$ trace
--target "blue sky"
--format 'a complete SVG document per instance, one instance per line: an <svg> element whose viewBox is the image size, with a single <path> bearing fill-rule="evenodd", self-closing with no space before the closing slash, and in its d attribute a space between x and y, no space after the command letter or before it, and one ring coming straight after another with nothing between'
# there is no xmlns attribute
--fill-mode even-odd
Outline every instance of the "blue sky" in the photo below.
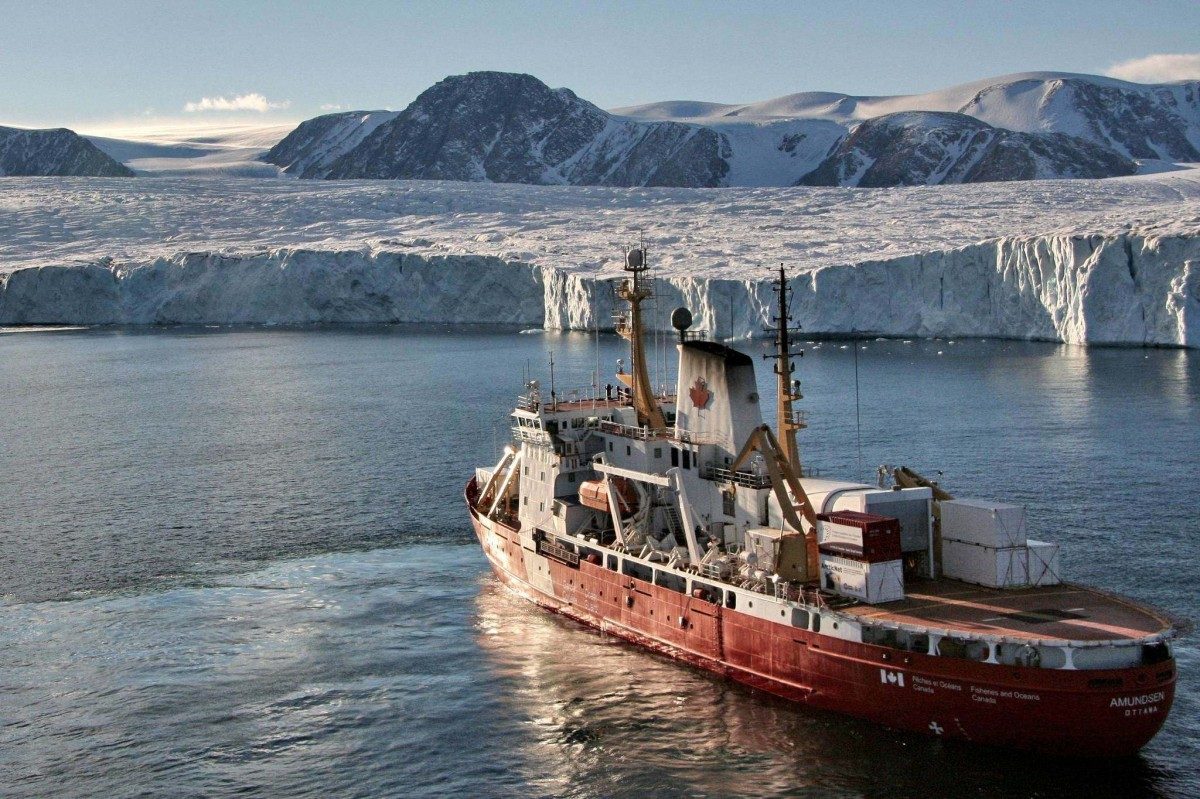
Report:
<svg viewBox="0 0 1200 799"><path fill-rule="evenodd" d="M85 128L156 120L269 122L298 120L334 109L401 108L442 76L481 69L530 72L553 86L567 86L604 108L670 99L753 101L804 90L829 90L860 95L921 92L992 75L1039 69L1103 73L1120 63L1168 53L1184 59L1141 61L1140 76L1200 77L1200 2L1055 2L738 2L559 2L504 0L485 2L322 2L97 0L93 2L0 0L0 123Z"/></svg>

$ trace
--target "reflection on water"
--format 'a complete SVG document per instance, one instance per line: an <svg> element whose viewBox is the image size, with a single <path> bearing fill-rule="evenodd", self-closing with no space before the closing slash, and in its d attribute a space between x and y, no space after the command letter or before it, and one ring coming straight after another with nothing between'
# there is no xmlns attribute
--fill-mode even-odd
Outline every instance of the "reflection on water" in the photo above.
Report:
<svg viewBox="0 0 1200 799"><path fill-rule="evenodd" d="M1161 774L1142 757L1112 765L1075 764L994 750L984 750L896 732L829 713L799 707L675 663L535 608L489 579L477 599L476 637L494 674L507 711L532 729L535 740L520 756L522 775L542 792L558 796L948 796L957 795L1011 797L1035 796L1126 797L1165 792L1184 774Z"/></svg>

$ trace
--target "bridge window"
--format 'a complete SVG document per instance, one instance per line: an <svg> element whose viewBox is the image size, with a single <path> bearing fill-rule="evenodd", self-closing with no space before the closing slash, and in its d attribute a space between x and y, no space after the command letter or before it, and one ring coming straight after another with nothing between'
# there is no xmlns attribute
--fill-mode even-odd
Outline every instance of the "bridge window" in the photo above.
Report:
<svg viewBox="0 0 1200 799"><path fill-rule="evenodd" d="M679 467L679 449L672 447L671 450L671 463L672 467Z"/></svg>

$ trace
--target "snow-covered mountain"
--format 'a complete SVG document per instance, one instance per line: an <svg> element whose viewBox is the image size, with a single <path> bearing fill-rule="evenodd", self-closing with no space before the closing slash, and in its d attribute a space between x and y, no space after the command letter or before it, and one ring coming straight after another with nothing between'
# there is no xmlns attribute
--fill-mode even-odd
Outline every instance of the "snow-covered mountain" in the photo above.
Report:
<svg viewBox="0 0 1200 799"><path fill-rule="evenodd" d="M1112 149L1081 138L1059 133L1020 133L996 128L962 113L918 111L899 112L867 120L857 125L816 169L800 179L803 185L883 187L903 185L933 185L945 183L967 183L1054 178L1099 178L1134 174L1138 164Z"/></svg>
<svg viewBox="0 0 1200 799"><path fill-rule="evenodd" d="M101 177L132 176L133 172L107 155L90 142L72 131L64 128L40 130L0 127L0 176L96 176Z"/></svg>
<svg viewBox="0 0 1200 799"><path fill-rule="evenodd" d="M266 153L262 160L283 168L286 173L305 178L322 178L326 176L332 163L357 146L379 126L396 118L399 112L383 111L334 113L319 116L302 123Z"/></svg>
<svg viewBox="0 0 1200 799"><path fill-rule="evenodd" d="M516 183L627 186L718 186L728 170L728 149L720 136L703 127L669 122L647 122L618 118L577 97L568 89L551 89L533 76L495 72L480 72L446 78L426 91L394 118L382 122L348 150L341 147L348 114L323 123L321 117L307 123L313 129L306 134L303 125L270 156L273 162L316 164L308 173L336 179L355 178L435 179Z"/></svg>
<svg viewBox="0 0 1200 799"><path fill-rule="evenodd" d="M1190 162L1200 161L1200 80L1163 84L1139 84L1101 76L1056 72L1029 72L984 79L925 94L898 96L855 96L831 92L804 92L748 104L723 104L677 101L616 109L612 113L643 119L670 119L708 125L730 125L739 121L828 120L848 127L873 118L904 111L951 112L965 114L993 126L1012 131L1062 133L1084 138L1133 158Z"/></svg>
<svg viewBox="0 0 1200 799"><path fill-rule="evenodd" d="M749 104L671 101L605 112L566 89L552 89L529 75L479 71L445 79L422 94L402 113L356 112L323 116L304 123L267 155L266 160L302 177L349 178L415 178L544 184L648 186L892 185L1128 175L1138 167L1132 160L1200 161L1200 81L1150 86L1093 76L1058 73L1027 73L980 81L928 94L897 97L859 97L827 92L807 92Z"/></svg>

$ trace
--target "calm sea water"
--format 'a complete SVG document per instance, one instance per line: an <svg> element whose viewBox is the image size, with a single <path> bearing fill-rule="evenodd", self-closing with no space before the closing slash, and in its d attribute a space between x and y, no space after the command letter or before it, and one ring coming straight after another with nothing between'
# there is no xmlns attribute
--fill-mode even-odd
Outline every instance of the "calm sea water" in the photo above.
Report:
<svg viewBox="0 0 1200 799"><path fill-rule="evenodd" d="M0 334L0 797L439 796L505 797L782 796L1197 796L1200 792L1200 662L1196 639L1178 646L1182 682L1174 711L1161 735L1135 760L1081 765L956 746L796 707L707 676L548 616L499 589L472 540L459 492L476 464L494 462L527 364L545 379L547 350L554 349L558 388L588 383L597 362L606 376L624 349L616 339L575 335L339 330L46 331ZM954 492L1027 503L1036 537L1062 542L1067 574L1161 604L1182 615L1200 617L1200 353L1072 348L1013 342L879 342L858 349L860 428L855 426L855 349L841 342L810 345L800 368L812 427L800 439L807 460L830 474L871 478L878 463L905 464L934 474Z"/></svg>

